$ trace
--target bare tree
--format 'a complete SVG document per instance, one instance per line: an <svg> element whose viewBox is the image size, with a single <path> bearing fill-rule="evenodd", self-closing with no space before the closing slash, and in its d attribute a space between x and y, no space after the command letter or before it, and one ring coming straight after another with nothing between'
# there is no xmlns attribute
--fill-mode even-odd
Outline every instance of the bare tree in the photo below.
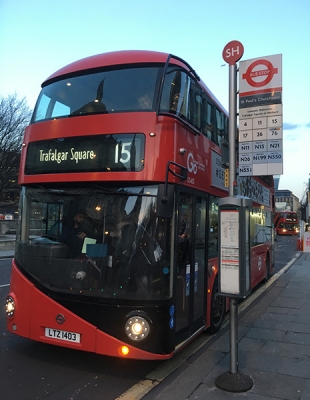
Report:
<svg viewBox="0 0 310 400"><path fill-rule="evenodd" d="M21 146L25 128L29 124L30 118L32 112L28 106L25 98L19 100L16 93L6 97L0 96L0 195L1 201L6 201L9 192L18 190L18 176L21 150Z"/></svg>

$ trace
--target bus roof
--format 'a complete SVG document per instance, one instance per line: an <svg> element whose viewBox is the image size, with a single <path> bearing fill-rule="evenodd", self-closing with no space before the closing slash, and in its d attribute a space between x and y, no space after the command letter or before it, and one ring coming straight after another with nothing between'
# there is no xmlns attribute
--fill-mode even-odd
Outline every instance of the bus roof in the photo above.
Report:
<svg viewBox="0 0 310 400"><path fill-rule="evenodd" d="M170 54L161 52L141 50L126 50L124 51L116 51L99 54L84 58L74 62L60 69L47 78L45 82L52 80L60 76L69 74L80 71L99 68L103 66L107 66L142 63L165 63ZM172 57L173 61L172 62L176 64L181 65L186 69L186 65Z"/></svg>
<svg viewBox="0 0 310 400"><path fill-rule="evenodd" d="M185 61L174 55L162 52L143 50L124 50L120 51L109 52L95 55L78 60L58 70L48 77L42 84L42 88L62 76L73 74L80 71L95 70L98 68L105 66L121 65L143 63L166 63L170 56L169 64L173 64L178 65L187 70L192 72L200 82L200 84L209 95L222 110L227 115L228 115L227 111L202 80L198 76L192 67Z"/></svg>

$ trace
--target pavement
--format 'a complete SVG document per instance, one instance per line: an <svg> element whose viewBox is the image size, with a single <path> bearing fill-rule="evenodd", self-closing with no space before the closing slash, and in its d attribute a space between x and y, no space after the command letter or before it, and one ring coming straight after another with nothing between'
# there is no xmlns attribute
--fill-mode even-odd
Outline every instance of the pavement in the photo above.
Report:
<svg viewBox="0 0 310 400"><path fill-rule="evenodd" d="M200 348L197 352L187 359L167 377L161 381L154 379L155 375L146 377L153 386L152 390L143 396L143 400L217 400L238 399L261 400L266 399L297 400L310 400L310 253L298 252L293 260L254 294L255 299L250 306L244 307L242 303L238 305L239 314L238 321L238 342L232 354L230 348L230 327L229 323ZM222 384L222 377L228 380L232 378L233 385ZM251 384L244 384L244 380Z"/></svg>

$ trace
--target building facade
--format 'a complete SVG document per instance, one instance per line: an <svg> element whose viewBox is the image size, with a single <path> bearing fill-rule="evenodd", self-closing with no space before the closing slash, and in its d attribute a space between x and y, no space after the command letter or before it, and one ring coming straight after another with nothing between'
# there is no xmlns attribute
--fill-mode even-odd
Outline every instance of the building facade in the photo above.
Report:
<svg viewBox="0 0 310 400"><path fill-rule="evenodd" d="M276 211L294 211L298 213L299 213L300 205L299 198L293 194L290 190L276 190L275 193L275 201Z"/></svg>

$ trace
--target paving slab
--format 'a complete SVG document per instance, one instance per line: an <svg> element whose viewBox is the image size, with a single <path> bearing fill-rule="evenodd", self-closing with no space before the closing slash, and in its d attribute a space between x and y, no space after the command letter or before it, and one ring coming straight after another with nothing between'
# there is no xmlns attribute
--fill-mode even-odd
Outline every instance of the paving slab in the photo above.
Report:
<svg viewBox="0 0 310 400"><path fill-rule="evenodd" d="M230 348L229 327L224 328L210 341L199 350L199 354L189 359L177 370L164 380L146 395L142 400L226 400L237 399L260 400L310 400L310 254L301 252L299 258L249 307L238 316L238 373L244 374L253 381L253 386L245 392L236 393L225 391L217 387L216 380L221 375L230 371Z"/></svg>

